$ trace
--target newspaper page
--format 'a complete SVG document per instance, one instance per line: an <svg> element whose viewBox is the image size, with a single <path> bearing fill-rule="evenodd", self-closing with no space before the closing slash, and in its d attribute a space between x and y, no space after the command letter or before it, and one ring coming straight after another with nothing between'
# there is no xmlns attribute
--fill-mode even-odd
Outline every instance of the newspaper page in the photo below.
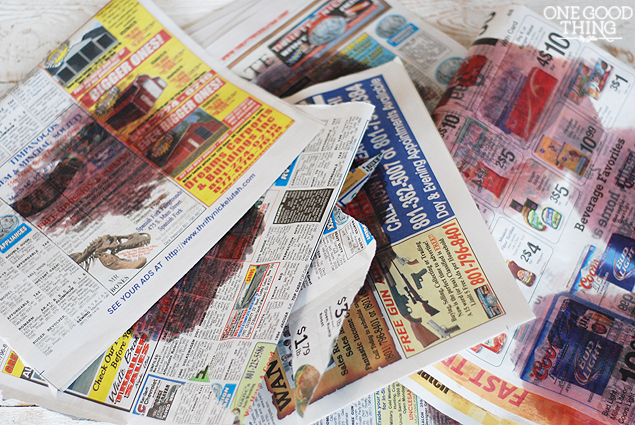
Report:
<svg viewBox="0 0 635 425"><path fill-rule="evenodd" d="M70 382L202 257L273 182L319 131L321 124L256 87L252 87L215 62L152 4L126 0L112 1L0 101L0 210L1 336L38 370L39 374L60 389Z"/></svg>
<svg viewBox="0 0 635 425"><path fill-rule="evenodd" d="M539 423L558 423L565 417L577 423L630 424L635 423L633 356L634 308L633 283L635 152L635 97L632 89L635 71L589 42L588 25L601 25L594 19L561 26L547 7L543 17L517 6L492 12L433 116L434 120L517 283L539 319L485 343L476 354L472 349L434 366L451 380L439 378L469 400L490 403L488 410L513 413ZM613 7L613 19L633 13L631 7ZM596 32L594 38L610 39L610 33ZM591 5L585 13L595 10Z"/></svg>
<svg viewBox="0 0 635 425"><path fill-rule="evenodd" d="M362 162L383 152L380 164L366 186L348 205L345 211L366 225L377 241L377 253L364 287L352 305L333 350L331 367L322 376L303 418L307 423L318 419L326 413L338 409L369 392L436 360L528 320L533 316L496 252L492 241L459 175L455 173L451 160L402 64L395 61L370 70L310 88L289 99L294 102L334 104L353 100L373 103L376 108L357 155Z"/></svg>
<svg viewBox="0 0 635 425"><path fill-rule="evenodd" d="M342 265L346 259L362 257L362 265L352 270L342 268L336 276L347 279L352 272L364 277L374 252L374 241L368 232L352 219L346 220L341 212L331 212L374 107L363 102L336 106L304 106L315 116L327 121L326 126L267 192L231 230L155 305L96 360L67 390L52 397L40 376L6 344L2 350L2 371L0 381L5 396L12 396L71 414L95 419L133 423L197 423L230 424L244 420L273 355L310 264L321 233L325 227L321 253L313 268L313 280L319 283L325 273ZM323 296L314 294L312 306L325 308L329 320L343 315L341 305L327 306ZM348 297L352 299L360 285L353 284ZM313 340L305 340L300 345L316 347Z"/></svg>
<svg viewBox="0 0 635 425"><path fill-rule="evenodd" d="M334 208L333 212L306 280L300 291L298 298L269 365L245 423L263 425L272 424L297 424L294 412L302 414L324 367L316 367L324 352L324 347L318 345L318 355L310 356L316 347L314 335L322 333L323 338L317 340L326 346L330 358L335 335L339 330L348 308L349 296L357 292L367 271L374 253L374 240L365 226ZM317 422L317 424L343 424L359 423L369 425L388 423L401 423L413 425L436 424L459 425L455 421L442 414L399 384L395 383L363 398ZM341 271L359 282L349 281L341 275ZM439 386L441 392L449 392L445 386ZM362 252L354 248L366 245ZM341 237L332 237L339 232ZM307 364L307 360L313 360L312 364ZM340 196L347 194L343 190Z"/></svg>
<svg viewBox="0 0 635 425"><path fill-rule="evenodd" d="M306 0L290 2L281 0L254 1L248 0L226 6L227 11L211 14L189 32L209 53L218 58L236 73L277 95L288 96L309 85L346 75L386 63L397 57L401 58L427 108L431 111L438 102L465 55L465 49L446 35L427 24L395 0L320 0L316 1Z"/></svg>
<svg viewBox="0 0 635 425"><path fill-rule="evenodd" d="M527 421L522 418L516 418L506 412L503 417L496 415L477 404L471 402L455 392L442 383L433 376L423 370L405 377L400 378L398 382L418 396L422 398L433 407L449 417L457 421L462 425L507 425L534 424L534 422Z"/></svg>
<svg viewBox="0 0 635 425"><path fill-rule="evenodd" d="M364 182L378 163L378 157L350 170L339 195L338 206L334 207L307 275L298 296L263 380L264 385L259 393L271 391L279 402L266 405L269 410L279 409L288 413L295 411L302 416L312 396L321 375L327 370L332 358L331 354L342 324L351 303L363 284L371 262L375 254L376 242L367 227L342 212L339 206L346 200L351 199L360 182ZM288 416L288 422L295 422L295 415ZM278 415L272 412L271 417Z"/></svg>
<svg viewBox="0 0 635 425"><path fill-rule="evenodd" d="M460 423L436 409L425 400L398 383L394 383L376 391L372 394L365 396L346 407L330 414L323 419L316 421L315 425L349 425L353 424L366 425L398 424L409 425L472 425L468 423ZM279 423L297 423L290 421L288 416L284 422L278 420L276 414L272 409L272 404L267 399L266 389L261 387L255 399L249 416L246 425L267 425ZM497 423L493 422L486 425L493 425Z"/></svg>

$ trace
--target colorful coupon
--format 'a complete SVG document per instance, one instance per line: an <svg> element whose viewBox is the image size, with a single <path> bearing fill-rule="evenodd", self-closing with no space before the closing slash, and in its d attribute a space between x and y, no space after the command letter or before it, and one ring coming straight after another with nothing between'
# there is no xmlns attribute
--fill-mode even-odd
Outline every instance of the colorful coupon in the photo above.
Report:
<svg viewBox="0 0 635 425"><path fill-rule="evenodd" d="M606 417L624 423L631 423L635 415L635 410L631 407L635 401L635 324L631 321L566 295L562 295L554 299L552 307L547 316L539 336L526 362L521 377L526 381L591 407Z"/></svg>
<svg viewBox="0 0 635 425"><path fill-rule="evenodd" d="M635 254L635 240L629 237L615 233L611 237L605 250L598 268L597 274L608 282L630 291L635 287L635 262L632 261Z"/></svg>

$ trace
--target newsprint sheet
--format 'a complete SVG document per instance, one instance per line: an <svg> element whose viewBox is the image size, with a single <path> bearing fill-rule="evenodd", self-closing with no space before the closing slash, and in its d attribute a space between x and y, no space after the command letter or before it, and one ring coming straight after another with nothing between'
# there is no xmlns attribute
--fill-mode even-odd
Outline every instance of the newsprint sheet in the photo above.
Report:
<svg viewBox="0 0 635 425"><path fill-rule="evenodd" d="M360 163L379 154L383 154L380 164L362 191L346 206L345 211L365 224L377 241L377 252L364 286L351 304L325 371L288 365L283 359L289 352L295 357L303 347L304 333L295 332L279 342L277 355L266 373L265 380L271 417L292 423L304 416L303 421L309 423L427 364L509 328L514 327L532 317L527 306L499 256L478 212L471 201L466 202L467 191L439 137L401 63L391 63L331 82L314 86L288 100L330 105L350 101L371 102L376 108L357 155Z"/></svg>
<svg viewBox="0 0 635 425"><path fill-rule="evenodd" d="M282 0L239 0L214 13L194 26L187 29L188 33L210 53L239 75L280 96L288 96L314 83L330 80L389 62L396 57L401 58L428 110L433 110L465 55L465 49L446 35L422 21L398 2L393 0L321 0L317 1L303 0L290 2Z"/></svg>
<svg viewBox="0 0 635 425"><path fill-rule="evenodd" d="M244 420L260 386L302 284L311 294L300 297L308 310L325 312L321 317L330 320L332 333L337 334L339 327L335 322L348 307L340 296L331 308L320 290L323 280L330 280L350 302L359 288L375 251L375 242L368 230L333 207L374 107L362 102L336 106L308 106L302 107L326 122L326 126L267 192L211 250L139 320L113 344L64 392L51 393L40 376L5 343L0 350L1 369L0 382L4 397L14 397L77 416L117 422L150 424L173 423L233 424ZM308 282L305 278L323 230L324 236ZM311 328L311 342L319 332L318 325ZM341 283L351 276L360 276L351 284ZM331 335L326 344L330 348L334 339Z"/></svg>
<svg viewBox="0 0 635 425"><path fill-rule="evenodd" d="M410 390L414 394L428 403L440 412L452 418L462 425L516 425L530 423L534 423L521 419L519 423L509 418L514 415L505 414L504 417L498 416L488 411L479 405L470 401L453 391L433 376L423 370L404 378L400 378L398 382Z"/></svg>
<svg viewBox="0 0 635 425"><path fill-rule="evenodd" d="M434 120L516 281L539 319L441 362L429 371L463 396L506 418L511 413L539 423L568 423L627 424L635 423L635 300L634 296L635 210L635 97L633 93L635 71L590 43L526 9L516 7L493 11L433 116Z"/></svg>
<svg viewBox="0 0 635 425"><path fill-rule="evenodd" d="M317 133L321 124L259 89L249 86L214 61L151 3L132 0L113 0L53 53L0 102L0 336L23 355L39 374L58 388L64 388L113 341L182 277L265 191Z"/></svg>
<svg viewBox="0 0 635 425"><path fill-rule="evenodd" d="M393 383L357 400L348 406L330 414L324 418L315 422L315 425L374 425L391 424L414 425L473 425L469 422L458 422L435 408L425 400L398 383ZM260 391L252 407L247 424L256 425L275 423L274 417L275 413L268 409L267 401ZM439 385L440 391L448 391L447 387ZM486 425L499 425L495 422L487 422ZM491 416L486 418L491 420Z"/></svg>

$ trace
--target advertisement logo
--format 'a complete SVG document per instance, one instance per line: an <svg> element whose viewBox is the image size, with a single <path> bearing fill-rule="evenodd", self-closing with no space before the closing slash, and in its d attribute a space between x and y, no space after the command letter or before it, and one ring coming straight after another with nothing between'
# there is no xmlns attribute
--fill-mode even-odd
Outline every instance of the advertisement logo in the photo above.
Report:
<svg viewBox="0 0 635 425"><path fill-rule="evenodd" d="M5 253L13 247L31 231L30 227L23 223L5 237L0 240L0 253ZM2 237L1 233L0 237Z"/></svg>
<svg viewBox="0 0 635 425"><path fill-rule="evenodd" d="M616 257L613 269L614 275L617 279L621 281L629 277L632 273L634 269L630 267L633 255L635 250L632 248L624 247L619 257Z"/></svg>
<svg viewBox="0 0 635 425"><path fill-rule="evenodd" d="M594 368L599 360L602 348L599 341L589 341L587 344L581 357L578 355L576 356L575 369L574 375L576 380L581 386L585 386L594 380L599 373L599 371L594 371Z"/></svg>
<svg viewBox="0 0 635 425"><path fill-rule="evenodd" d="M587 6L583 8L579 6L547 6L543 11L543 15L546 19L558 22L565 29L564 38L571 39L577 39L581 41L593 41L602 40L610 42L623 39L616 36L616 30L618 22L629 21L633 16L633 9L628 6Z"/></svg>

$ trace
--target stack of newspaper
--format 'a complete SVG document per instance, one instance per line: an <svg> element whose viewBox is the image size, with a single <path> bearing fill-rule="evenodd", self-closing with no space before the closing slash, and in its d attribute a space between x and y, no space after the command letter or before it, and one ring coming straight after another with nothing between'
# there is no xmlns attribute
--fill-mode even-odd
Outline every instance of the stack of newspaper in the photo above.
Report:
<svg viewBox="0 0 635 425"><path fill-rule="evenodd" d="M588 423L631 423L633 306L633 226L634 140L627 115L634 72L591 45L567 39L555 25L520 8L493 12L469 52L391 0L310 1L237 1L187 30L196 43L148 1L113 0L0 101L0 260L2 264L0 382L3 394L83 417L125 423L311 423L330 414L323 423L442 423L430 414L424 399L462 423L488 423L495 415L505 421L553 423L562 415Z"/></svg>

